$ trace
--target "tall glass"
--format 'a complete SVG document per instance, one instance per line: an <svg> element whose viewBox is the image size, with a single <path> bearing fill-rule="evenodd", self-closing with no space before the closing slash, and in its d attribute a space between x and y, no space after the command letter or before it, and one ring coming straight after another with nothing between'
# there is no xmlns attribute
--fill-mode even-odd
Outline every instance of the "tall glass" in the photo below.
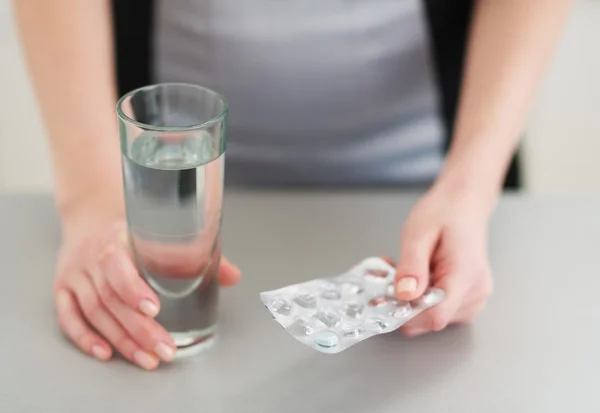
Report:
<svg viewBox="0 0 600 413"><path fill-rule="evenodd" d="M169 83L148 86L132 91L121 98L117 105L119 122L126 210L131 248L141 274L161 299L161 310L157 319L171 334L178 348L178 356L197 353L213 343L217 320L218 288L218 271L221 254L221 228L224 169L228 107L223 96L206 88L188 84Z"/></svg>

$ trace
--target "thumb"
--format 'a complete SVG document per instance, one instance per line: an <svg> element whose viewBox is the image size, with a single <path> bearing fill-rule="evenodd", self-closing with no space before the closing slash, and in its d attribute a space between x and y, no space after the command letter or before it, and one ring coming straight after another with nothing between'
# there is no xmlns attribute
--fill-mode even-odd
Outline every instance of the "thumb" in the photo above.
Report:
<svg viewBox="0 0 600 413"><path fill-rule="evenodd" d="M235 284L240 280L241 276L241 272L239 268L223 256L221 259L219 271L220 281L221 286L231 286Z"/></svg>
<svg viewBox="0 0 600 413"><path fill-rule="evenodd" d="M399 300L410 301L415 299L421 296L429 285L431 256L432 257L437 239L435 235L427 235L419 232L417 233L408 233L402 238L399 259L395 280L395 295Z"/></svg>

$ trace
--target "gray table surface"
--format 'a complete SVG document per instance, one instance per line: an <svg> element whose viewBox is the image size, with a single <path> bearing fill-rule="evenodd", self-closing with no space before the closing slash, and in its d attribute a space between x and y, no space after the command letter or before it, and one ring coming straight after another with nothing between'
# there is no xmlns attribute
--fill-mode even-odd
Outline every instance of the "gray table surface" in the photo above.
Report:
<svg viewBox="0 0 600 413"><path fill-rule="evenodd" d="M412 340L395 333L374 337L337 355L323 355L295 341L271 319L258 298L258 292L314 277L336 274L366 256L381 254L396 255L398 231L416 197L377 193L336 194L234 192L226 195L224 242L228 256L242 267L246 275L241 285L223 292L220 341L213 349L194 360L172 364L149 374L118 359L105 364L81 354L62 337L56 326L51 294L54 261L59 238L58 225L49 196L0 196L0 254L2 265L0 302L0 413L202 412L301 413L396 412L600 412L600 393L596 389L600 373L600 279L597 268L600 233L600 200L553 200L511 196L503 199L494 218L490 244L497 289L488 307L471 327L458 327Z"/></svg>

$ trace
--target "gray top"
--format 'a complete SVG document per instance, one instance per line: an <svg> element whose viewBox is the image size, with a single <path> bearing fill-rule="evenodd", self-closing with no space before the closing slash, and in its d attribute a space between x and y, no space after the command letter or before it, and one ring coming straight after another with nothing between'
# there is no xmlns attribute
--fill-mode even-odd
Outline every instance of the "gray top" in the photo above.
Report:
<svg viewBox="0 0 600 413"><path fill-rule="evenodd" d="M150 374L119 360L103 364L80 353L61 337L54 320L51 292L54 258L58 242L58 226L48 197L0 197L0 251L3 267L3 285L0 291L0 411L26 413L123 413L250 412L255 413L357 412L390 413L402 412L583 413L600 411L600 394L597 390L600 361L600 308L598 303L597 242L600 237L600 201L544 200L512 197L504 199L495 219L491 237L491 256L496 278L496 293L488 307L472 327L459 327L408 341L396 332L372 338L336 355L323 355L297 342L278 326L259 301L258 292L318 276L335 274L366 256L379 253L394 254L400 226L415 198L389 194L293 194L228 192L226 199L224 241L228 255L246 271L243 283L223 293L220 343L208 353L193 361L166 366Z"/></svg>
<svg viewBox="0 0 600 413"><path fill-rule="evenodd" d="M159 0L156 4L155 31L155 81L175 81L197 83L223 93L230 103L230 118L227 177L231 182L246 183L428 183L436 176L442 163L442 129L426 20L422 0Z"/></svg>

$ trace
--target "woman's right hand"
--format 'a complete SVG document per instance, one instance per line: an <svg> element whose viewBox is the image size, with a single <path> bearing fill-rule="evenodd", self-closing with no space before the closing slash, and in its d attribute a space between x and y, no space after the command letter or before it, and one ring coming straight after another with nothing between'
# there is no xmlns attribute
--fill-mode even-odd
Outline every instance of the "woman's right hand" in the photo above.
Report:
<svg viewBox="0 0 600 413"><path fill-rule="evenodd" d="M147 370L155 369L161 360L168 362L173 359L176 348L167 331L154 319L160 309L159 298L138 273L129 248L126 223L123 219L99 219L95 216L72 221L63 226L63 242L58 256L54 292L59 324L63 332L83 351L101 360L109 360L112 356L113 348L130 361ZM221 284L234 285L240 278L240 271L223 257L219 273Z"/></svg>

